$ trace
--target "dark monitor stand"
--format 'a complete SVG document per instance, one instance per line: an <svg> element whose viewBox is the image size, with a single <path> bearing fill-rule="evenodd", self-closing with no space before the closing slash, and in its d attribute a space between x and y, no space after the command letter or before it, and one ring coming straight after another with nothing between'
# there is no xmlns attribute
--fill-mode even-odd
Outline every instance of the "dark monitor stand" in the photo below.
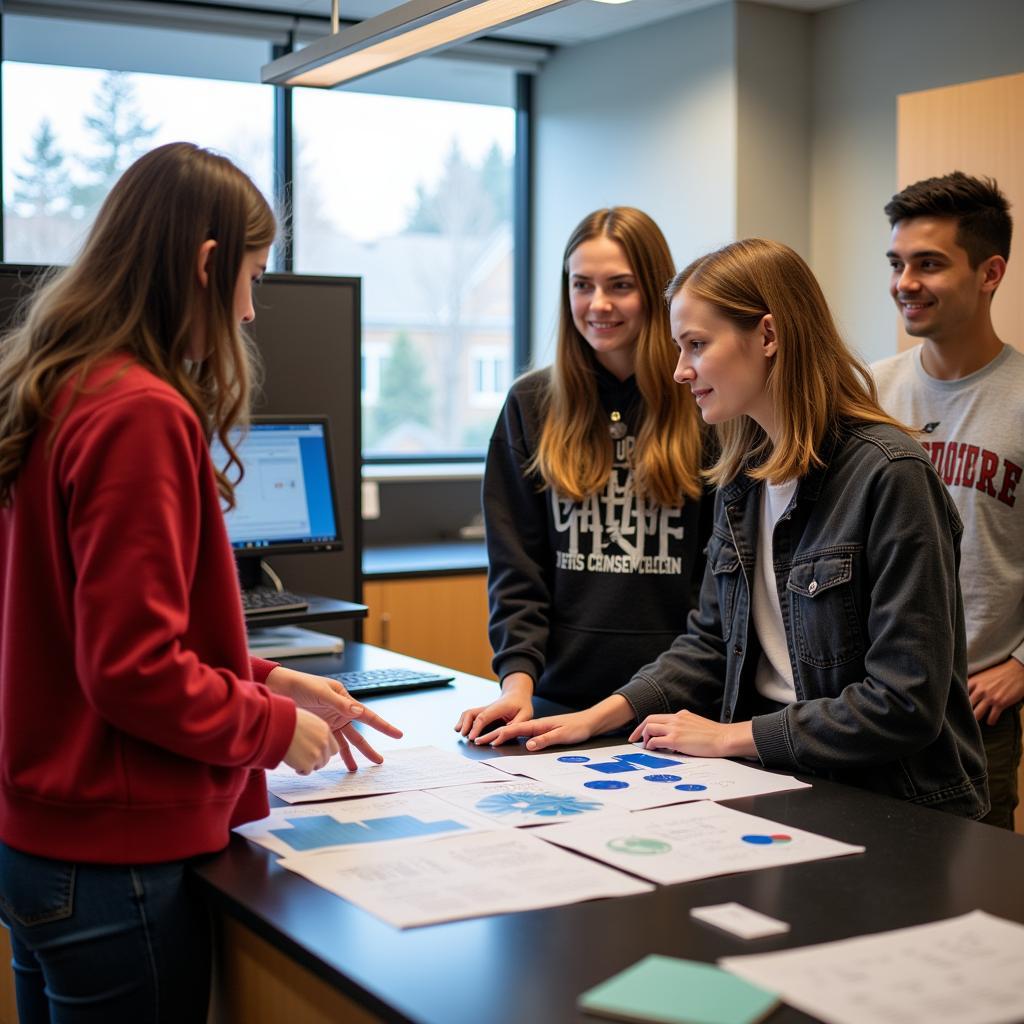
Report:
<svg viewBox="0 0 1024 1024"><path fill-rule="evenodd" d="M262 585L264 576L263 565L263 559L258 556L241 555L236 554L236 564L240 586L243 590L255 588Z"/></svg>

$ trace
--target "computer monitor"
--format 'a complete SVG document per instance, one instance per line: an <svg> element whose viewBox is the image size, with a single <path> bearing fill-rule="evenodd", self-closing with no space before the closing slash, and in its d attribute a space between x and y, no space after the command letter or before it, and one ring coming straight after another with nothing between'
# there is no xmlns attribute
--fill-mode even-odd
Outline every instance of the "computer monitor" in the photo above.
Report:
<svg viewBox="0 0 1024 1024"><path fill-rule="evenodd" d="M247 433L240 433L235 448L246 472L235 490L236 506L225 513L225 522L245 585L253 585L250 561L282 553L338 550L342 546L332 474L327 417L254 416ZM227 464L227 454L215 436L211 445L211 455L218 468Z"/></svg>

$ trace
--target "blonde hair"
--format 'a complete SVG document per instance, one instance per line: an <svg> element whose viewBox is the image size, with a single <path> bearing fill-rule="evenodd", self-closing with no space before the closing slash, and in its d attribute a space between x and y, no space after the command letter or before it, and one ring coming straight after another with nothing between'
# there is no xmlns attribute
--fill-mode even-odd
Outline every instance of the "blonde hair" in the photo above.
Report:
<svg viewBox="0 0 1024 1024"><path fill-rule="evenodd" d="M802 257L782 243L755 238L733 243L692 262L673 279L665 294L669 304L682 289L706 302L743 331L753 331L765 315L771 314L778 346L770 364L766 387L774 408L779 434L776 445L750 416L741 416L716 426L721 456L705 475L718 486L728 483L743 469L753 478L778 483L805 475L813 466L822 466L821 444L842 418L905 427L881 410L871 372L848 348L839 333L818 282Z"/></svg>
<svg viewBox="0 0 1024 1024"><path fill-rule="evenodd" d="M234 294L245 253L271 245L276 231L275 216L254 183L228 159L187 143L171 143L145 154L122 175L107 197L74 264L56 272L35 292L23 313L21 322L0 341L0 505L7 505L36 431L53 419L52 406L57 393L72 379L79 394L91 369L104 358L123 352L180 392L202 421L208 437L216 433L228 454L228 466L216 468L219 492L228 505L234 506L234 487L227 474L231 466L242 469L228 435L232 428L246 424L255 365L254 354L234 315ZM208 353L198 365L187 363L195 323L204 324ZM197 257L203 241L217 241L207 261L208 285L201 289L197 277Z"/></svg>
<svg viewBox="0 0 1024 1024"><path fill-rule="evenodd" d="M642 295L646 321L636 342L635 375L643 407L633 457L636 492L665 507L677 506L684 495L696 499L701 492L702 435L698 412L689 394L671 380L676 356L661 291L674 270L667 242L655 222L642 211L628 206L598 210L583 219L572 233L564 251L560 315L555 362L541 403L544 417L538 449L528 468L539 473L547 485L562 497L579 501L604 489L612 468L612 447L609 441L608 420L598 398L595 355L572 321L568 267L570 256L583 242L602 236L621 245Z"/></svg>

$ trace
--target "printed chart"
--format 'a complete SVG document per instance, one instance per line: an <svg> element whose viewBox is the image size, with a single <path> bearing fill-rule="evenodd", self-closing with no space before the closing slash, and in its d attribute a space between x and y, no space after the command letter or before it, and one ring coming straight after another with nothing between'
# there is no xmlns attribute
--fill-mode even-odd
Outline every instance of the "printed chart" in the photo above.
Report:
<svg viewBox="0 0 1024 1024"><path fill-rule="evenodd" d="M571 793L546 783L525 779L517 779L485 786L475 785L437 790L433 793L441 800L483 816L501 825L518 827L548 825L612 815L622 816L628 810L600 793L585 796Z"/></svg>
<svg viewBox="0 0 1024 1024"><path fill-rule="evenodd" d="M539 830L536 834L542 839L582 853L646 879L666 885L739 872L862 853L865 847L847 844L708 802L701 802L634 813L625 821L584 821L565 824L556 829Z"/></svg>
<svg viewBox="0 0 1024 1024"><path fill-rule="evenodd" d="M400 929L472 917L564 905L601 897L622 896L650 891L652 886L592 861L588 861L536 839L536 834L510 829L458 836L438 841L376 849L372 862L353 850L281 859L280 864Z"/></svg>
<svg viewBox="0 0 1024 1024"><path fill-rule="evenodd" d="M612 800L620 807L637 810L696 800L725 800L810 787L790 776L778 775L725 759L692 757L670 753L652 752L631 744L528 755L513 755L487 759L484 763L511 774L522 775L554 785L573 793Z"/></svg>
<svg viewBox="0 0 1024 1024"><path fill-rule="evenodd" d="M428 746L415 748L387 750L383 765L362 765L357 772L351 773L344 769L325 769L303 777L284 765L267 773L267 786L273 794L290 803L309 802L438 788L480 782L494 782L502 779L486 764Z"/></svg>
<svg viewBox="0 0 1024 1024"><path fill-rule="evenodd" d="M269 817L235 828L236 832L282 856L295 856L362 847L370 851L384 845L490 830L494 827L488 819L457 808L427 792L413 792L309 806L273 808Z"/></svg>

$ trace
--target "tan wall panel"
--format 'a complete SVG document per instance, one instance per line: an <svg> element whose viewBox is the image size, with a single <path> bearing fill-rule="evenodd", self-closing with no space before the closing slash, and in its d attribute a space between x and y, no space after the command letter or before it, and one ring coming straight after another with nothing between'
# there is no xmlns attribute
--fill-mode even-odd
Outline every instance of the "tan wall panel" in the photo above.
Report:
<svg viewBox="0 0 1024 1024"><path fill-rule="evenodd" d="M1000 339L1024 351L1024 256L1021 252L1021 235L1024 230L1024 74L1017 74L900 95L897 110L898 162L898 189L924 178L959 170L978 176L994 177L1009 200L1016 221L1017 236L1005 279L993 303L993 320ZM900 350L915 343L897 322L897 343Z"/></svg>

